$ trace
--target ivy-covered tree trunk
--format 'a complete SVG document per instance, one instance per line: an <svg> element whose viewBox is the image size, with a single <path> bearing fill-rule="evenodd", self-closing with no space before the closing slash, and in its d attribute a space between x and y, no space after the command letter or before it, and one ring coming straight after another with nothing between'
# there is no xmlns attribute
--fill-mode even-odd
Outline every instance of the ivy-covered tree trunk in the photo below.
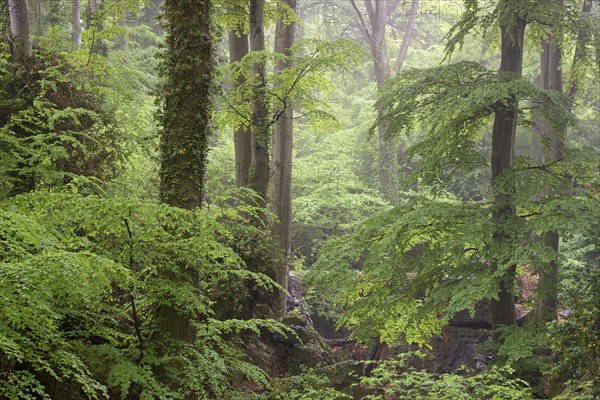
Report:
<svg viewBox="0 0 600 400"><path fill-rule="evenodd" d="M161 142L160 193L161 201L172 206L191 210L200 206L203 200L210 128L211 91L213 75L213 61L212 42L210 26L211 0L167 0L164 5L164 14L168 23L165 51L160 70L162 79L161 93L162 111L160 117L162 128ZM181 315L174 307L163 305L160 310L161 333L176 339L193 342L195 334L189 323L189 316ZM194 283L194 272L182 270L182 274L168 274L167 279L175 279L173 275L180 277Z"/></svg>
<svg viewBox="0 0 600 400"><path fill-rule="evenodd" d="M499 281L499 288L498 299L491 300L490 304L492 324L496 326L515 324L514 293L516 266L511 263L512 251L515 245L513 236L506 231L510 222L515 218L515 211L513 202L514 182L509 175L513 160L518 111L518 100L514 98L505 105L500 105L495 114L492 136L492 156L491 163L492 185L494 199L493 220L495 224L495 230L493 236L496 252L493 264L495 275ZM523 17L518 14L518 7L514 0L504 0L500 6L503 11L500 16L501 37L501 72L509 72L519 77L522 75L524 37L526 22Z"/></svg>
<svg viewBox="0 0 600 400"><path fill-rule="evenodd" d="M268 105L266 87L265 63L262 61L257 61L252 65L253 92L251 125L252 123L252 163L253 167L251 183L250 186L259 194L259 205L263 208L267 207L268 198L269 176L270 167L269 158L270 129L268 118ZM265 50L264 15L265 0L250 0L250 50L253 52L260 52Z"/></svg>
<svg viewBox="0 0 600 400"><path fill-rule="evenodd" d="M31 26L29 8L27 0L8 0L8 7L11 31L12 51L13 56L16 61L21 61L32 51L31 30Z"/></svg>
<svg viewBox="0 0 600 400"><path fill-rule="evenodd" d="M291 256L292 185L292 154L293 132L294 125L293 121L294 111L289 99L284 99L284 104L281 105L282 109L277 111L282 113L274 125L272 139L272 173L273 179L271 189L271 211L277 217L272 226L273 237L280 243L281 248L287 256ZM286 24L283 19L279 19L276 26L275 52L291 57L291 48L295 39L295 23ZM286 261L278 270L277 282L283 287L287 289L288 279L288 266ZM275 73L282 71L291 66L289 60L278 60L275 66ZM286 0L285 2L292 10L296 11L296 0ZM285 310L285 293L282 294L280 301L281 315Z"/></svg>
<svg viewBox="0 0 600 400"><path fill-rule="evenodd" d="M537 306L538 317L544 321L557 319L558 295L558 261L555 257L546 265L539 266L539 300ZM540 85L545 89L559 92L563 92L562 59L562 52L555 36L552 34L542 42ZM542 164L550 164L562 158L566 130L552 125L542 119L540 123L540 131L543 144L542 149ZM559 246L559 234L555 232L547 232L542 237L543 244L557 254ZM552 196L552 187L544 188L544 196ZM558 0L559 4L564 5L564 0Z"/></svg>
<svg viewBox="0 0 600 400"><path fill-rule="evenodd" d="M234 131L234 139L236 187L247 187L250 182L250 175L252 168L252 146L251 139L252 131L250 127L242 125ZM228 38L230 58L230 62L234 63L239 61L247 55L249 50L248 36L241 28L237 30L228 32ZM236 86L243 86L245 82L244 74L240 74L235 83Z"/></svg>

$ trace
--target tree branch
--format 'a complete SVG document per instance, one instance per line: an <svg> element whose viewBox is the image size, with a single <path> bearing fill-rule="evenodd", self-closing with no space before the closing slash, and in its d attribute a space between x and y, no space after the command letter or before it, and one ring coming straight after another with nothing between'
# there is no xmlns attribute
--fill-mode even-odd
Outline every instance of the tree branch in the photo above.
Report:
<svg viewBox="0 0 600 400"><path fill-rule="evenodd" d="M409 17L408 22L400 50L393 68L391 72L391 76L395 76L400 70L406 57L416 22L417 13L418 13L419 0L413 0L411 6L409 13Z"/></svg>
<svg viewBox="0 0 600 400"><path fill-rule="evenodd" d="M363 29L364 33L370 41L372 40L372 36L370 32L369 33L369 28L367 23L362 12L361 12L356 3L355 0L351 0L351 3L359 18Z"/></svg>

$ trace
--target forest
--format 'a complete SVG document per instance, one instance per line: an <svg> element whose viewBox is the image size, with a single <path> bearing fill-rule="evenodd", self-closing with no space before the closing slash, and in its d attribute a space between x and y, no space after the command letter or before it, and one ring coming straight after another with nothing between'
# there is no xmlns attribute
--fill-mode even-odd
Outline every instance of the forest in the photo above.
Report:
<svg viewBox="0 0 600 400"><path fill-rule="evenodd" d="M0 399L243 400L600 399L600 1L585 0L5 0L0 16Z"/></svg>

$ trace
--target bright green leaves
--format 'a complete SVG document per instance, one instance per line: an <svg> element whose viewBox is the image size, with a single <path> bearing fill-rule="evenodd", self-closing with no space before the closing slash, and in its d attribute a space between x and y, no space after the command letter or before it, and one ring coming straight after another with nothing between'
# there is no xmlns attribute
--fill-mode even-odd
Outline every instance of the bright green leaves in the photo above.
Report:
<svg viewBox="0 0 600 400"><path fill-rule="evenodd" d="M406 361L387 360L373 372L373 376L361 378L361 384L369 388L381 390L381 394L367 395L364 399L373 400L385 399L391 397L403 400L425 400L429 399L466 400L494 399L499 400L528 400L534 398L526 382L520 379L512 377L513 371L509 368L498 368L494 367L477 374L469 374L470 371L463 370L455 374L432 374L425 371L418 371L411 368L406 370Z"/></svg>
<svg viewBox="0 0 600 400"><path fill-rule="evenodd" d="M64 382L74 390L92 398L124 398L135 392L142 398L179 399L188 391L203 393L206 398L221 398L232 389L231 375L240 373L264 385L264 376L260 370L243 361L235 337L243 332L274 331L286 335L274 321L229 319L219 320L227 293L234 291L241 298L251 288L265 292L273 291L276 285L265 275L247 270L241 257L227 243L234 240L233 230L226 225L243 224L234 211L211 206L211 211L203 210L188 211L157 204L71 195L35 193L16 197L2 204L5 210L0 213L0 315L0 353L2 357L0 396L7 396L19 386L23 396L49 384L44 376ZM167 306L171 307L192 320L199 334L195 345L155 337L158 328L157 309ZM167 388L156 376L156 368L163 368L180 389Z"/></svg>
<svg viewBox="0 0 600 400"><path fill-rule="evenodd" d="M387 81L376 106L383 111L377 123L384 124L388 136L399 136L403 131L412 132L418 130L426 132L423 138L408 149L408 154L419 159L419 176L427 182L435 182L441 179L446 180L454 173L462 169L469 170L486 162L477 147L481 137L482 129L494 112L500 108L512 107L510 100L517 97L523 105L519 114L520 123L529 125L535 116L540 115L552 125L558 127L564 126L572 121L568 101L564 95L539 89L535 85L507 74L492 72L473 62L462 62L434 68L409 70Z"/></svg>
<svg viewBox="0 0 600 400"><path fill-rule="evenodd" d="M539 238L544 232L553 231L568 239L576 235L593 236L589 222L597 219L600 206L595 192L580 186L572 186L572 182L561 174L571 174L580 167L566 163L562 165L548 166L545 172L538 168L510 171L519 175L519 184L532 187L533 193L542 193L542 188L550 183L563 188L551 197L531 197L528 191L517 197L517 216L504 221L496 227L512 240L503 243L493 239L494 226L491 220L491 202L466 202L448 194L433 196L413 196L397 207L367 220L350 235L332 240L323 247L318 260L309 273L309 280L316 288L332 293L335 302L344 312L338 324L352 329L353 337L366 343L377 337L391 344L403 338L410 343L426 344L457 313L467 309L473 316L476 305L483 301L497 298L503 273L514 265L524 266L528 265L543 266L556 257L553 251L542 245ZM502 354L514 361L518 351L505 348ZM495 270L491 268L490 260L504 260Z"/></svg>
<svg viewBox="0 0 600 400"><path fill-rule="evenodd" d="M217 116L220 126L234 126L249 125L251 120L251 106L250 101L252 93L251 65L255 63L273 64L281 60L289 62L291 66L276 73L271 68L267 68L267 75L263 79L266 85L269 102L272 106L268 123L273 124L280 116L285 107L291 105L307 116L312 123L334 123L336 119L325 102L319 97L331 92L335 89L328 77L327 73L336 70L348 70L353 65L361 60L364 54L355 43L348 40L338 40L334 42L315 40L304 40L296 42L291 50L292 56L267 51L251 52L239 62L229 65L225 71L227 83L232 83L240 76L246 77L245 84L238 86L224 97Z"/></svg>

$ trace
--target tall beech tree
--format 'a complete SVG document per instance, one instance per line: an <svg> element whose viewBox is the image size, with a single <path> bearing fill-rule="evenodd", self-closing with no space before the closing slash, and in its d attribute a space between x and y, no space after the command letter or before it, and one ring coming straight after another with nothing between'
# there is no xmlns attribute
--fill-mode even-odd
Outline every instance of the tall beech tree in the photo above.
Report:
<svg viewBox="0 0 600 400"><path fill-rule="evenodd" d="M163 80L160 90L160 99L161 111L159 117L162 127L160 149L161 158L160 173L160 197L161 201L172 206L190 210L201 206L204 192L211 113L211 91L213 76L213 44L211 36L211 0L166 0L164 6L164 16L167 22L167 34L160 72ZM193 342L195 334L189 322L191 316L179 314L175 307L161 307L162 333L176 339ZM180 275L182 279L195 280L194 271L182 271L178 273L171 271L168 275Z"/></svg>
<svg viewBox="0 0 600 400"><path fill-rule="evenodd" d="M496 226L493 237L498 248L511 248L514 244L514 238L508 237L503 226L507 224L515 217L515 211L513 203L514 182L511 183L510 170L513 165L515 139L518 114L518 99L514 97L508 100L507 106L501 106L495 113L492 135L492 149L491 162L492 188L495 200L492 218ZM524 38L526 22L516 1L512 0L504 0L499 4L500 14L501 46L501 63L499 71L511 73L518 77L522 76L523 60ZM514 308L514 291L516 267L502 257L498 257L493 261L493 266L500 280L500 289L497 299L490 300L492 325L512 325L516 324Z"/></svg>
<svg viewBox="0 0 600 400"><path fill-rule="evenodd" d="M234 134L235 167L236 187L248 187L250 178L249 174L252 169L252 144L251 140L252 130L250 126L246 124L241 124L235 129ZM230 63L236 63L243 59L248 53L249 49L248 38L248 34L244 32L243 27L239 26L228 31L228 40L230 59ZM243 86L246 80L244 75L240 74L234 83L234 90L239 87Z"/></svg>
<svg viewBox="0 0 600 400"><path fill-rule="evenodd" d="M542 88L563 93L562 51L559 45L560 40L553 32L541 40L542 50L540 64L541 68L540 83ZM557 318L558 297L558 260L554 257L548 264L539 266L539 298L537 306L537 312L540 320L553 320ZM542 144L542 163L546 165L554 163L562 159L566 129L554 126L542 118L539 125ZM555 231L543 233L542 238L543 243L557 255L559 247L559 234ZM555 3L560 6L564 6L564 0L548 0L549 3ZM543 195L550 196L553 191L551 187L546 187Z"/></svg>
<svg viewBox="0 0 600 400"><path fill-rule="evenodd" d="M368 42L374 63L375 78L379 89L390 76L395 76L400 69L406 57L414 28L420 0L413 0L408 14L408 21L402 44L393 67L390 69L388 59L388 51L386 41L386 27L387 21L398 5L400 1L376 0L363 0L367 13L367 18L358 6L355 0L351 0L352 5L359 19L362 33ZM393 203L397 203L398 181L397 171L398 167L398 156L395 146L387 139L384 126L378 125L378 152L379 156L378 165L379 169L380 191L385 198Z"/></svg>
<svg viewBox="0 0 600 400"><path fill-rule="evenodd" d="M294 114L292 99L284 98L277 113L279 117L274 123L272 137L272 175L270 203L272 212L276 218L271 225L274 238L280 243L281 248L287 256L291 256L292 191L292 149L294 124L293 120ZM291 48L295 39L295 22L286 23L282 16L276 23L275 52L282 54L285 58L279 58L275 65L275 73L281 72L290 67ZM277 282L283 287L287 289L288 268L287 263L279 270ZM286 0L285 3L291 10L296 11L296 0ZM281 302L281 306L285 307L285 296Z"/></svg>

